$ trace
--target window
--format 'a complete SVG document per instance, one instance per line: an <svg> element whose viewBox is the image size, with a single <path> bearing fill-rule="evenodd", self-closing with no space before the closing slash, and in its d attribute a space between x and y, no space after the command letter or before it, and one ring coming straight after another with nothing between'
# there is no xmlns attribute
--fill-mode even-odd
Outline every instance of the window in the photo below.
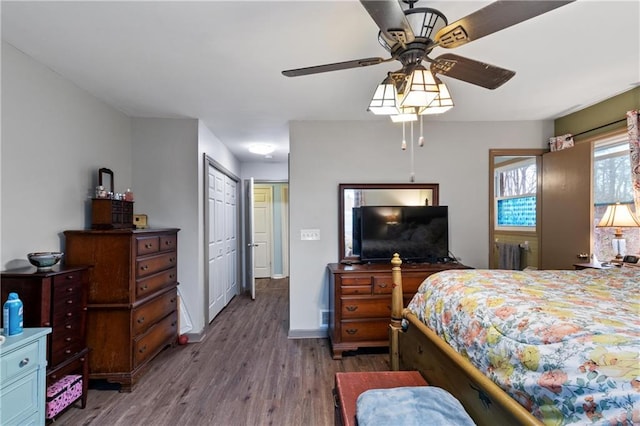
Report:
<svg viewBox="0 0 640 426"><path fill-rule="evenodd" d="M633 200L633 193L628 137L626 133L596 141L594 148L593 193L594 205L594 222L593 226L594 244L593 250L599 260L609 260L614 258L616 254L612 242L614 230L610 228L596 228L597 224L601 219L608 205L618 202L629 205L632 211L635 211ZM631 254L640 253L640 230L633 228L623 228L623 237L626 241L626 253Z"/></svg>
<svg viewBox="0 0 640 426"><path fill-rule="evenodd" d="M519 158L508 158L501 163L496 165L494 175L495 213L495 230L535 231L536 223L537 170L535 157Z"/></svg>

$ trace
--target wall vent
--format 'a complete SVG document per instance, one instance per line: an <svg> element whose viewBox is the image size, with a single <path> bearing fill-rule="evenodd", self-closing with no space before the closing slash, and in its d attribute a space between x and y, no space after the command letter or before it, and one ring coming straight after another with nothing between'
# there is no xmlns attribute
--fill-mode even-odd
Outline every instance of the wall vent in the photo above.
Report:
<svg viewBox="0 0 640 426"><path fill-rule="evenodd" d="M323 328L328 328L329 320L329 311L327 310L321 310L320 313L320 326Z"/></svg>

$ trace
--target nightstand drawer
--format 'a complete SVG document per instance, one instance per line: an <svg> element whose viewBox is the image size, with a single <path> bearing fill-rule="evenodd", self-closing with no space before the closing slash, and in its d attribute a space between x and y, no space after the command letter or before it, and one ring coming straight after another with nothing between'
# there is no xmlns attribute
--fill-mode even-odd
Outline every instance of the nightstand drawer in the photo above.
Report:
<svg viewBox="0 0 640 426"><path fill-rule="evenodd" d="M173 268L168 270L146 278L140 279L136 281L136 299L141 299L154 293L165 287L175 284L177 279L177 268Z"/></svg>
<svg viewBox="0 0 640 426"><path fill-rule="evenodd" d="M341 293L344 295L370 295L371 293L371 287L372 286L369 285L365 286L342 286L341 289Z"/></svg>
<svg viewBox="0 0 640 426"><path fill-rule="evenodd" d="M40 341L35 341L7 355L2 357L0 370L2 374L2 382L5 383L10 381L15 377L25 373L29 372L38 368L38 359Z"/></svg>
<svg viewBox="0 0 640 426"><path fill-rule="evenodd" d="M7 386L2 388L2 410L0 410L0 424L5 425L37 425L39 421L38 410L43 410L44 406L40 408L38 405L40 401L38 395L44 391L44 389L39 389L38 375L33 373L20 380L14 382ZM38 364L33 361L33 365Z"/></svg>

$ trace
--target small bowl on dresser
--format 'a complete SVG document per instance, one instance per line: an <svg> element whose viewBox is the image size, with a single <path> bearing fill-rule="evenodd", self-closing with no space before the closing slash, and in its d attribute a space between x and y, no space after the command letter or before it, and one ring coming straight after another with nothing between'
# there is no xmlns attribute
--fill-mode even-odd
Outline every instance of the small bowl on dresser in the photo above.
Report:
<svg viewBox="0 0 640 426"><path fill-rule="evenodd" d="M34 266L36 266L38 271L41 272L48 271L60 261L64 253L60 252L34 252L28 254L27 257L30 263Z"/></svg>

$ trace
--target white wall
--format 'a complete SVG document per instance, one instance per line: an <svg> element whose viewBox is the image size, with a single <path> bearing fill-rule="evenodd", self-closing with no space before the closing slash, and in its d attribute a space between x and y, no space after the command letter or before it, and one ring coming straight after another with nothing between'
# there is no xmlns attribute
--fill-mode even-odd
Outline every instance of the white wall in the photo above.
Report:
<svg viewBox="0 0 640 426"><path fill-rule="evenodd" d="M100 167L113 169L116 190L122 192L131 185L132 162L131 157L131 119L22 53L4 41L2 47L2 116L1 185L1 269L27 265L26 254L33 251L53 251L64 250L64 229L84 229L90 226L90 198L97 183L97 172Z"/></svg>
<svg viewBox="0 0 640 426"><path fill-rule="evenodd" d="M328 278L325 265L338 261L338 183L409 183L410 169L410 150L401 151L402 127L386 121L351 122L343 121L330 122L292 121L290 129L290 254L290 337L309 337L322 334L319 323L319 310L328 307ZM546 142L553 132L553 122L478 122L472 123L442 122L428 122L424 125L426 145L422 148L415 147L415 164L416 182L440 184L440 205L449 205L449 235L451 251L467 265L482 269L488 265L488 197L489 167L488 150L492 148L546 148ZM305 228L321 229L321 241L300 241L296 236Z"/></svg>

